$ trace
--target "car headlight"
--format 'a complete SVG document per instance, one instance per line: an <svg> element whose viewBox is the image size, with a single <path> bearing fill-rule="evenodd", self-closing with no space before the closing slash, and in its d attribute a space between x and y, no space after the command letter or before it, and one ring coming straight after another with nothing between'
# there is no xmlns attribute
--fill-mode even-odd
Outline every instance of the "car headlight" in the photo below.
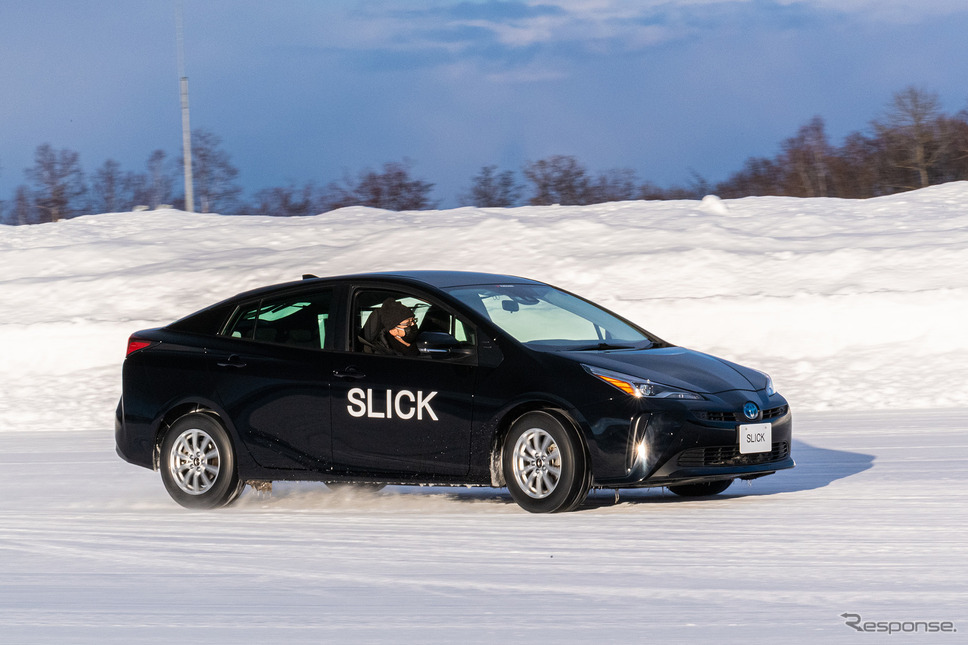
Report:
<svg viewBox="0 0 968 645"><path fill-rule="evenodd" d="M757 370L753 370L755 371L763 376L766 380L766 384L765 388L767 396L771 396L776 393L776 390L772 379L770 375L764 372Z"/></svg>
<svg viewBox="0 0 968 645"><path fill-rule="evenodd" d="M636 398L655 398L689 400L704 400L699 394L653 381L593 366L582 364L583 368L590 374L620 390Z"/></svg>

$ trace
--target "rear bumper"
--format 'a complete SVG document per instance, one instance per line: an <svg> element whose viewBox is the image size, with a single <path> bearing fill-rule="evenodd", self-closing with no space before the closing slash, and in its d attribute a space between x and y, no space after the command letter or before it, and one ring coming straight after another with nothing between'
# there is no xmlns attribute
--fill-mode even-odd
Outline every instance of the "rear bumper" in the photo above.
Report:
<svg viewBox="0 0 968 645"><path fill-rule="evenodd" d="M146 438L150 436L146 431L135 432L126 424L124 419L123 400L118 403L115 420L115 434L116 452L120 458L129 463L150 469L154 469L154 444Z"/></svg>

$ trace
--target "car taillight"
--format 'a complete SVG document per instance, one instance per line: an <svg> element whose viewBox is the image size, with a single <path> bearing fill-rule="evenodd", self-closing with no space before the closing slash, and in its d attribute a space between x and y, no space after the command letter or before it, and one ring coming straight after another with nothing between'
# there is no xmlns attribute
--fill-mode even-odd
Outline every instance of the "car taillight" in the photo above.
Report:
<svg viewBox="0 0 968 645"><path fill-rule="evenodd" d="M135 352L145 348L151 345L153 341L137 338L133 336L129 338L127 347L126 356L128 356Z"/></svg>

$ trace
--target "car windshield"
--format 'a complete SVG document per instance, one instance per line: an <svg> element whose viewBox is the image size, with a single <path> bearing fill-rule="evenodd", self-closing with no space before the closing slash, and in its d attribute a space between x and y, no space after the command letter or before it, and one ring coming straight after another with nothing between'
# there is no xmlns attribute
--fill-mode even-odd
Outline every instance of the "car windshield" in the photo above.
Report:
<svg viewBox="0 0 968 645"><path fill-rule="evenodd" d="M639 349L653 346L658 340L593 304L547 285L510 284L468 286L445 289L448 293L477 311L513 338L535 349L569 350Z"/></svg>

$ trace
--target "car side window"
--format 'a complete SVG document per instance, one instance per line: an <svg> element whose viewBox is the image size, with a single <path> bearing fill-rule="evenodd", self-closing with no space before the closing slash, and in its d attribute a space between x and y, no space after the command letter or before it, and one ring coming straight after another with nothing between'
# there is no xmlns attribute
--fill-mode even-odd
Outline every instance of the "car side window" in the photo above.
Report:
<svg viewBox="0 0 968 645"><path fill-rule="evenodd" d="M476 346L476 336L473 327L443 307L420 297L403 292L381 289L368 289L359 291L354 299L351 318L355 329L355 337L352 345L355 351L365 352L367 345L366 338L367 322L371 316L376 316L382 304L387 298L391 298L411 310L416 321L419 341L421 333L436 332L450 334L462 345L472 347Z"/></svg>
<svg viewBox="0 0 968 645"><path fill-rule="evenodd" d="M327 290L263 299L240 307L228 325L223 335L250 340L313 349L331 349L334 345L334 337L331 329L333 298L332 290Z"/></svg>

